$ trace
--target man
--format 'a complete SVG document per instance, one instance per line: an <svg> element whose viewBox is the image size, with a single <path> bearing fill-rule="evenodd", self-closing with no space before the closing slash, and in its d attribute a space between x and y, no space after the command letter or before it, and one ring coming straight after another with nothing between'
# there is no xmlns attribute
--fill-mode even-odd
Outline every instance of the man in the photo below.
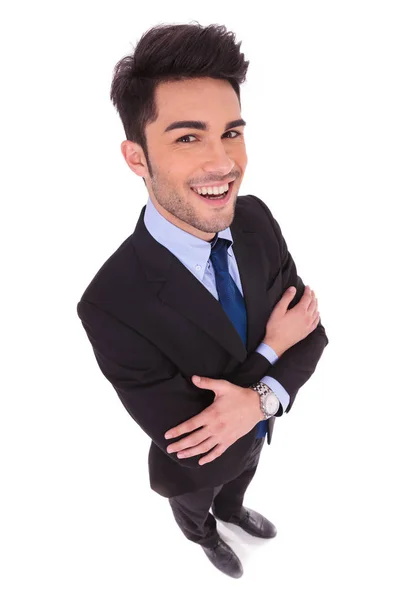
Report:
<svg viewBox="0 0 400 600"><path fill-rule="evenodd" d="M217 533L215 517L238 525L251 535L266 538L276 535L276 527L259 513L243 506L243 496L256 470L266 433L270 445L275 417L290 411L299 388L310 378L329 340L320 321L315 295L300 279L278 224L268 207L256 195L238 196L247 163L239 85L245 78L247 65L232 34L223 27L191 25L158 26L144 33L133 54L123 58L116 66L110 95L121 117L127 137L120 146L128 167L144 180L148 194L147 206L143 206L135 230L100 268L76 306L102 373L112 384L129 414L150 437L149 468L151 489L168 498L176 521L187 539L199 544L214 565L229 576L239 577L244 573L239 558Z"/></svg>

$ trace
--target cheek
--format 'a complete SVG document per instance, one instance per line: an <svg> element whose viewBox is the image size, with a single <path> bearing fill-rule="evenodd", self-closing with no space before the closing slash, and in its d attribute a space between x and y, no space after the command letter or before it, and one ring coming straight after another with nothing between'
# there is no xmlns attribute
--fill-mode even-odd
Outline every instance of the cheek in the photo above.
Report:
<svg viewBox="0 0 400 600"><path fill-rule="evenodd" d="M241 148L239 148L236 156L236 160L239 165L244 169L247 165L248 159L245 145L243 144Z"/></svg>
<svg viewBox="0 0 400 600"><path fill-rule="evenodd" d="M196 169L196 165L193 165L193 160L189 160L189 158L181 155L180 156L174 155L163 162L162 171L169 180L177 183L179 182L184 183L189 180L193 173Z"/></svg>
<svg viewBox="0 0 400 600"><path fill-rule="evenodd" d="M159 179L162 184L172 188L177 189L187 188L189 186L186 182L190 180L190 171L187 171L182 168L182 164L177 165L171 162L164 167L162 171L159 171Z"/></svg>

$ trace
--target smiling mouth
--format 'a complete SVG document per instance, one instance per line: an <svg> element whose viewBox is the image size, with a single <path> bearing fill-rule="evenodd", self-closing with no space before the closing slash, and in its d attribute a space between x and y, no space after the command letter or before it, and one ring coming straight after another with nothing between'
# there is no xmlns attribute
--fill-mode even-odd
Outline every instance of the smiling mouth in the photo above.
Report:
<svg viewBox="0 0 400 600"><path fill-rule="evenodd" d="M200 194L192 187L191 186L191 190L199 196L203 198L209 199L220 200L224 199L231 191L234 181L232 181L228 183L228 187L229 186L227 191L220 195L208 194ZM200 187L214 187L212 186L197 186Z"/></svg>

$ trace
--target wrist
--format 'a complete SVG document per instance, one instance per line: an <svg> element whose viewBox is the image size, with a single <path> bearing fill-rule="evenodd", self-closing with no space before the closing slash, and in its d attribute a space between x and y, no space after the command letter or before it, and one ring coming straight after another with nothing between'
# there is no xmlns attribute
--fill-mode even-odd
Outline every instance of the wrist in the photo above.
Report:
<svg viewBox="0 0 400 600"><path fill-rule="evenodd" d="M249 389L249 396L254 412L255 418L257 419L256 422L257 423L261 420L265 420L265 416L263 411L262 410L260 400L260 396L258 392L252 389Z"/></svg>
<svg viewBox="0 0 400 600"><path fill-rule="evenodd" d="M277 355L279 359L282 355L286 350L287 349L283 347L283 345L276 341L266 338L262 341L271 348L272 348Z"/></svg>

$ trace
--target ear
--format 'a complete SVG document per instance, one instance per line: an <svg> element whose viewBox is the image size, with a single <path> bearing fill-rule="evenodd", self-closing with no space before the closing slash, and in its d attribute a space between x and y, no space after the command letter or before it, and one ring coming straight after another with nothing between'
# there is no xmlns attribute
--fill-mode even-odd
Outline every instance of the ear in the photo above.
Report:
<svg viewBox="0 0 400 600"><path fill-rule="evenodd" d="M125 160L129 167L134 173L143 178L149 175L148 171L147 164L143 150L140 145L129 140L124 140L121 144L121 151L123 155Z"/></svg>

